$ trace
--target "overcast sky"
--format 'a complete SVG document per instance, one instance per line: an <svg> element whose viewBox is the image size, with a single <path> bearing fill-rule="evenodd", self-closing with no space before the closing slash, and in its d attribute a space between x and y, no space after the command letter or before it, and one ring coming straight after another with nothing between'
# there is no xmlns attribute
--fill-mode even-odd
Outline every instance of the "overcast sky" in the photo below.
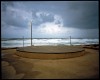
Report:
<svg viewBox="0 0 100 80"><path fill-rule="evenodd" d="M3 2L2 0L1 5L1 37L3 38L7 37L8 38L19 38L23 37L23 36L27 38L31 37L31 32L30 22L32 21L33 34L33 38L66 38L70 36L71 36L74 38L98 38L99 34L99 24L98 20L99 16L98 7L98 1L5 1Z"/></svg>

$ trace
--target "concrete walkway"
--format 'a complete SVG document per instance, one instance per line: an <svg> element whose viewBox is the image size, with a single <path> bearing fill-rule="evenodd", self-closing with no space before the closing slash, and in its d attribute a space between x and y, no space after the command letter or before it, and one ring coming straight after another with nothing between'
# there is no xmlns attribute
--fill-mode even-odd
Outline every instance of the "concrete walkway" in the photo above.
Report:
<svg viewBox="0 0 100 80"><path fill-rule="evenodd" d="M27 47L23 47L17 48L18 51L27 52L41 53L59 53L59 54L63 53L67 53L68 51L68 53L73 52L79 52L84 51L84 48L76 46L29 46Z"/></svg>

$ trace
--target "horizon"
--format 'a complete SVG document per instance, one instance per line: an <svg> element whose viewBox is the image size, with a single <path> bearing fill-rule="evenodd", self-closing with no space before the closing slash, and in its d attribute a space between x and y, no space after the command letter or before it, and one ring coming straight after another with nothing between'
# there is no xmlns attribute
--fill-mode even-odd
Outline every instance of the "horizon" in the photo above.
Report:
<svg viewBox="0 0 100 80"><path fill-rule="evenodd" d="M67 38L31 38L33 39L69 39L70 37L65 37ZM72 38L72 36L71 39L100 39L98 38ZM23 37L21 38L22 37L18 38L13 38L15 37L11 38L0 38L3 39L23 39ZM24 39L32 39L30 38L28 38L24 37Z"/></svg>

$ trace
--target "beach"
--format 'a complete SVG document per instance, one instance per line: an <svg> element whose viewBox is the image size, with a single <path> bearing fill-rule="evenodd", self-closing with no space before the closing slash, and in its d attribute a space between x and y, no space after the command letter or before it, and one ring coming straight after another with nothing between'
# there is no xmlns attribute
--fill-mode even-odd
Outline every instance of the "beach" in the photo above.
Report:
<svg viewBox="0 0 100 80"><path fill-rule="evenodd" d="M78 57L71 58L65 59L33 59L29 58L21 57L15 54L17 53L16 48L8 49L2 49L1 52L2 58L1 65L2 79L95 79L99 78L99 46L87 45L89 46L83 46L85 49L85 55Z"/></svg>

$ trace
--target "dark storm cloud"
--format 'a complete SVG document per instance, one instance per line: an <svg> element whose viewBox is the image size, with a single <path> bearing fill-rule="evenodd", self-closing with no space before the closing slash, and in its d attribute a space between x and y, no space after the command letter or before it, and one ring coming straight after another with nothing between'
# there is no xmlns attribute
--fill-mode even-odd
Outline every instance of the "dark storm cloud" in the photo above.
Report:
<svg viewBox="0 0 100 80"><path fill-rule="evenodd" d="M28 25L31 20L33 20L33 28L35 30L34 28L39 27L38 29L40 28L40 25L47 23L55 24L62 27L67 30L68 29L69 29L69 35L73 35L77 36L73 33L70 33L70 32L76 30L74 29L82 30L79 33L80 35L83 30L83 32L88 29L91 33L89 35L93 36L94 37L99 34L96 33L94 36L95 31L98 31L98 23L99 25L98 18L99 18L98 1L34 1L36 2L32 1L5 1L3 2L2 0L1 5L1 21L2 33L6 35L5 31L9 33L9 36L11 36L11 30L14 31L12 30L16 31L15 34L16 35L20 35L17 32L23 28L23 35L22 33L23 36L26 32L27 31L30 32L29 29L30 29L29 25ZM38 32L34 32L35 36L37 36ZM87 36L88 34L88 33L85 33L84 38L86 34ZM55 16L59 16L56 18L55 20ZM68 33L67 31L65 34ZM17 29L19 30L14 30ZM25 32L24 30L26 30ZM76 34L78 35L78 33ZM14 27L11 27L12 26Z"/></svg>
<svg viewBox="0 0 100 80"><path fill-rule="evenodd" d="M13 7L14 6L13 2L8 3L10 2L1 2L1 9L2 11L6 11L7 7L8 6L12 6Z"/></svg>
<svg viewBox="0 0 100 80"><path fill-rule="evenodd" d="M36 11L32 12L33 24L33 25L38 26L43 23L49 22L53 22L54 20L54 15L46 12L34 12Z"/></svg>
<svg viewBox="0 0 100 80"><path fill-rule="evenodd" d="M16 11L16 7L15 9L13 2L6 2L4 3L3 1L1 7L2 5L1 9L2 7L2 13L1 11L2 16L1 17L2 21L6 24L7 28L8 26L21 27L27 27L27 23L26 25L27 21L25 19L24 21L21 15L20 16L21 13L21 11L19 15L17 12L19 11ZM2 27L3 27L3 26L2 25Z"/></svg>
<svg viewBox="0 0 100 80"><path fill-rule="evenodd" d="M14 17L13 13L14 15L13 11L11 16L11 14L6 14L4 17L4 22L6 22L6 25L18 27L26 27L27 25L23 19L21 18L19 17L21 16L16 16ZM7 18L6 19L6 17L7 17ZM17 19L16 20L16 18L17 18Z"/></svg>
<svg viewBox="0 0 100 80"><path fill-rule="evenodd" d="M23 27L23 28L27 27L28 22L32 21L30 20L33 19L33 25L38 26L43 23L48 22L53 22L54 20L54 15L43 11L42 12L39 10L37 5L35 4L33 4L29 2L29 3L28 5L25 1L25 5L22 1L21 3L17 2L2 2L2 8L1 6L2 10L2 14L1 12L2 16L2 21L6 23L6 25L17 27ZM23 19L23 17L27 17L29 19L27 20ZM39 16L35 14L39 13L37 12L40 12ZM25 15L26 12L28 15ZM27 4L27 8L26 6ZM23 11L25 12L22 12ZM29 13L30 12L32 13Z"/></svg>
<svg viewBox="0 0 100 80"><path fill-rule="evenodd" d="M40 18L42 18L42 22L48 22L46 21L50 22L53 22L54 20L54 16L51 14L46 15L46 13L42 13L44 14L40 14Z"/></svg>
<svg viewBox="0 0 100 80"><path fill-rule="evenodd" d="M77 28L78 28L82 29L80 28L85 29L91 29L98 28L98 2L93 1L95 2L89 2L85 1L87 2L79 2L75 3L73 2L70 4L68 10L67 8L68 12L67 12L65 17L67 18L65 19L64 20L64 26L72 27Z"/></svg>
<svg viewBox="0 0 100 80"><path fill-rule="evenodd" d="M27 12L30 11L32 12L32 17L34 21L34 25L38 25L42 23L49 22L55 21L54 20L54 15L50 14L48 16L43 13L40 14L40 17L39 17L35 14L38 12L42 12L40 11L44 12L47 11L48 13L51 12L55 14L57 14L61 16L63 20L63 23L64 27L68 27L87 29L91 29L98 28L98 2L96 1L68 1L52 1L54 2L46 1L34 2L30 1L32 2L2 2L2 12L7 13L1 17L7 18L5 22L10 25L21 27L23 27L27 25L26 22L28 22L27 20L23 20L23 18L18 15L23 13L21 13L21 12L17 14L17 13L13 11L9 11L8 7L11 7L23 10ZM16 15L16 18L15 18L11 15ZM26 14L25 16L27 16Z"/></svg>
<svg viewBox="0 0 100 80"><path fill-rule="evenodd" d="M39 6L35 9L39 8L41 10L51 12L55 14L57 14L61 16L63 20L64 27L78 28L83 29L93 29L98 28L98 14L99 16L98 12L99 14L98 9L98 2L96 1L60 1L56 2L58 1L50 2L51 1L47 2L48 1L44 2L40 2L42 4L39 4L39 2L37 3L35 5L37 4ZM44 19L45 21L45 18Z"/></svg>

